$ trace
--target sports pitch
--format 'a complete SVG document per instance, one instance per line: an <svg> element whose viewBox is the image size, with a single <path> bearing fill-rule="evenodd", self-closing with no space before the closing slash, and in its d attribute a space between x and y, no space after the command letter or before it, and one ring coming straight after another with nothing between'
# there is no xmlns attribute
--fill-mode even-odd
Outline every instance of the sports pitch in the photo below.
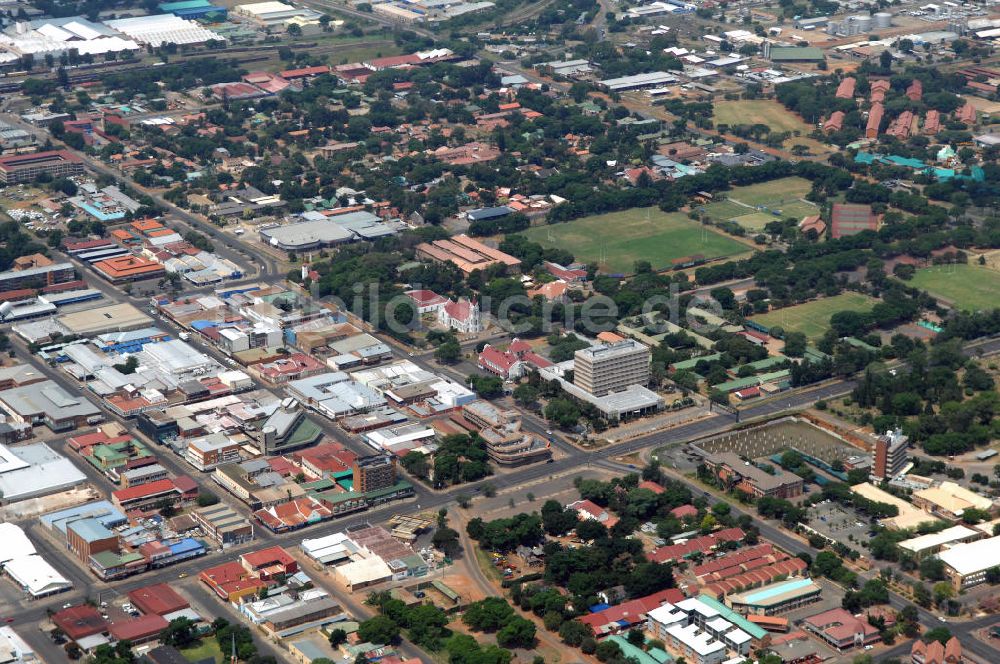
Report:
<svg viewBox="0 0 1000 664"><path fill-rule="evenodd" d="M926 291L936 297L946 300L957 308L969 311L984 310L994 308L1000 303L1000 271L975 264L958 264L933 266L918 269L912 279L906 284Z"/></svg>
<svg viewBox="0 0 1000 664"><path fill-rule="evenodd" d="M829 327L830 318L835 313L842 311L866 312L871 310L878 301L861 293L845 292L838 295L780 309L751 317L753 321L768 327L780 327L787 331L796 331L804 333L811 341L821 337Z"/></svg>
<svg viewBox="0 0 1000 664"><path fill-rule="evenodd" d="M529 239L545 246L557 247L572 253L578 262L596 262L604 273L632 274L635 261L648 260L655 270L669 269L674 259L700 254L709 259L731 256L748 252L749 247L708 227L691 220L681 213L666 213L656 208L639 208L630 210L582 218L570 222L534 227L523 232Z"/></svg>
<svg viewBox="0 0 1000 664"><path fill-rule="evenodd" d="M717 222L733 221L750 231L760 231L768 222L790 218L798 219L819 213L819 207L801 199L811 190L811 183L807 180L797 177L789 177L773 181L735 188L725 193L726 200L721 200L704 206L703 211L707 217Z"/></svg>

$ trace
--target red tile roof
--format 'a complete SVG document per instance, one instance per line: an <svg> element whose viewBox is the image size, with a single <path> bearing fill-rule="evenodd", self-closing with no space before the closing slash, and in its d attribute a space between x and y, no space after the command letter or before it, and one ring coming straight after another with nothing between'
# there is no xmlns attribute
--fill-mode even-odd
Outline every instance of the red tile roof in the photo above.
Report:
<svg viewBox="0 0 1000 664"><path fill-rule="evenodd" d="M189 603L170 586L166 583L159 583L134 590L128 593L129 601L144 614L151 614L164 615L190 607Z"/></svg>
<svg viewBox="0 0 1000 664"><path fill-rule="evenodd" d="M692 505L682 505L671 510L671 514L677 518L682 519L689 516L696 516L698 512L697 508Z"/></svg>
<svg viewBox="0 0 1000 664"><path fill-rule="evenodd" d="M646 557L653 562L660 563L679 560L695 552L704 552L714 548L723 542L732 541L740 541L745 537L745 533L739 528L729 528L707 535L694 538L682 544L676 544L659 547Z"/></svg>
<svg viewBox="0 0 1000 664"><path fill-rule="evenodd" d="M467 321L472 315L474 305L468 299L462 298L456 302L450 301L444 305L444 309L448 316L452 319L460 321Z"/></svg>
<svg viewBox="0 0 1000 664"><path fill-rule="evenodd" d="M412 299L418 307L426 307L444 303L448 301L446 298L430 290L411 290L406 292L406 295Z"/></svg>
<svg viewBox="0 0 1000 664"><path fill-rule="evenodd" d="M856 83L856 79L852 77L848 77L843 79L838 86L835 96L840 99L852 99L854 95Z"/></svg>
<svg viewBox="0 0 1000 664"><path fill-rule="evenodd" d="M315 76L330 73L330 67L325 65L322 66L315 66L282 71L278 74L285 79L291 79Z"/></svg>
<svg viewBox="0 0 1000 664"><path fill-rule="evenodd" d="M842 608L836 608L804 619L805 624L839 642L854 638L855 633L863 633L866 641L871 635L877 635L879 630L863 619L856 618L849 612Z"/></svg>
<svg viewBox="0 0 1000 664"><path fill-rule="evenodd" d="M254 552L244 554L240 557L245 563L255 569L266 567L273 564L279 564L286 567L297 564L295 560L289 553L279 546L273 546Z"/></svg>
<svg viewBox="0 0 1000 664"><path fill-rule="evenodd" d="M600 633L602 627L614 623L620 624L624 622L631 626L644 621L648 612L667 603L676 604L684 599L684 595L679 589L667 589L642 598L634 599L592 614L579 618L579 621L590 626L596 634Z"/></svg>
<svg viewBox="0 0 1000 664"><path fill-rule="evenodd" d="M146 484L133 487L130 487L112 492L113 499L119 502L122 502L177 490L173 480L169 479L162 479Z"/></svg>
<svg viewBox="0 0 1000 664"><path fill-rule="evenodd" d="M107 631L109 624L101 615L95 607L85 604L60 610L52 615L52 622L58 627L72 640L77 640Z"/></svg>
<svg viewBox="0 0 1000 664"><path fill-rule="evenodd" d="M157 635L168 626L168 622L158 614L152 614L113 623L110 628L110 634L119 641L135 641L148 638Z"/></svg>

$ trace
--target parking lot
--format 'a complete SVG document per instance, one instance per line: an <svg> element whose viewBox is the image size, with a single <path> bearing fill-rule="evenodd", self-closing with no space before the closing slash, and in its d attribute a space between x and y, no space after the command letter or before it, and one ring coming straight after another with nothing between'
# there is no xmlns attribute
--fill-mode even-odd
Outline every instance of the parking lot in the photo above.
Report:
<svg viewBox="0 0 1000 664"><path fill-rule="evenodd" d="M859 515L842 507L835 502L825 501L811 507L809 524L811 528L835 541L841 542L852 548L858 549L870 539L870 525Z"/></svg>

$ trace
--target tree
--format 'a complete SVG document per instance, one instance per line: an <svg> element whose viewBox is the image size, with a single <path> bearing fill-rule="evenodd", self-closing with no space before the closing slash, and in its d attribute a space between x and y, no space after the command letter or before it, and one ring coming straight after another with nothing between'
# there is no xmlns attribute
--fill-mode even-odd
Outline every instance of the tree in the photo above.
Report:
<svg viewBox="0 0 1000 664"><path fill-rule="evenodd" d="M588 638L593 638L593 632L589 625L580 622L575 620L568 620L562 624L559 630L559 638L566 644L572 647L580 647L584 640Z"/></svg>
<svg viewBox="0 0 1000 664"><path fill-rule="evenodd" d="M441 527L437 529L432 537L432 545L447 556L452 557L460 550L459 537L458 533L454 529L447 527Z"/></svg>
<svg viewBox="0 0 1000 664"><path fill-rule="evenodd" d="M502 647L507 648L529 648L534 645L536 630L535 623L520 616L514 616L508 620L505 624L496 634L497 644Z"/></svg>
<svg viewBox="0 0 1000 664"><path fill-rule="evenodd" d="M539 393L537 388L536 388L530 384L525 383L515 388L513 392L513 396L516 402L522 406L531 406L537 401Z"/></svg>
<svg viewBox="0 0 1000 664"><path fill-rule="evenodd" d="M471 604L467 607L462 616L462 622L477 631L496 632L516 615L514 610L506 600L500 597L491 597Z"/></svg>
<svg viewBox="0 0 1000 664"><path fill-rule="evenodd" d="M294 36L301 36L302 32L301 26L294 23L290 23L287 28L287 34Z"/></svg>
<svg viewBox="0 0 1000 664"><path fill-rule="evenodd" d="M200 489L198 494L197 503L199 507L207 507L219 503L219 497L212 492L205 489Z"/></svg>
<svg viewBox="0 0 1000 664"><path fill-rule="evenodd" d="M945 579L945 570L943 561L935 557L928 557L923 560L920 565L920 573L923 579L933 581L941 581Z"/></svg>
<svg viewBox="0 0 1000 664"><path fill-rule="evenodd" d="M173 619L164 630L160 634L160 640L163 644L173 646L179 649L187 648L197 640L197 633L195 629L195 623L188 618L184 617Z"/></svg>
<svg viewBox="0 0 1000 664"><path fill-rule="evenodd" d="M458 361L461 357L461 347L456 339L452 338L439 345L435 352L435 358L440 362L450 364Z"/></svg>
<svg viewBox="0 0 1000 664"><path fill-rule="evenodd" d="M361 623L358 628L358 636L363 641L383 645L391 645L398 641L400 634L400 627L390 617L379 615L371 618Z"/></svg>
<svg viewBox="0 0 1000 664"><path fill-rule="evenodd" d="M560 428L567 429L574 427L578 423L580 416L580 411L574 403L564 398L554 398L548 402L544 410L544 416Z"/></svg>
<svg viewBox="0 0 1000 664"><path fill-rule="evenodd" d="M342 644L347 642L348 636L344 629L338 629L331 631L328 638L330 644L333 648L337 648Z"/></svg>
<svg viewBox="0 0 1000 664"><path fill-rule="evenodd" d="M170 518L177 514L177 509L173 501L167 498L164 498L156 503L155 507L163 518Z"/></svg>
<svg viewBox="0 0 1000 664"><path fill-rule="evenodd" d="M791 357L800 357L804 354L807 347L807 338L805 334L801 332L788 332L785 337L784 353Z"/></svg>
<svg viewBox="0 0 1000 664"><path fill-rule="evenodd" d="M595 655L599 661L606 662L612 659L621 656L621 649L619 645L612 641L603 641L598 644Z"/></svg>
<svg viewBox="0 0 1000 664"><path fill-rule="evenodd" d="M930 606L932 598L930 590L922 583L917 583L913 588L914 601L921 607L926 607Z"/></svg>

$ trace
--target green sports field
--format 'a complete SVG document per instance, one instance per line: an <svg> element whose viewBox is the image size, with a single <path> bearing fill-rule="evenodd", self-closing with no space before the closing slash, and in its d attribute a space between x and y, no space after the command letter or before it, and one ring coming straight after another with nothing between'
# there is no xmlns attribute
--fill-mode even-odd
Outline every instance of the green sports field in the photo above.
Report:
<svg viewBox="0 0 1000 664"><path fill-rule="evenodd" d="M969 311L984 310L994 308L1000 305L1000 272L991 268L975 264L934 266L918 269L912 279L906 284L926 291L936 297L946 300L957 308Z"/></svg>
<svg viewBox="0 0 1000 664"><path fill-rule="evenodd" d="M735 188L725 193L725 199L704 206L703 211L706 216L716 222L727 221L734 221L748 230L758 231L771 221L793 218L798 219L819 213L819 208L801 199L811 190L811 183L807 180L797 177L789 177L773 181Z"/></svg>
<svg viewBox="0 0 1000 664"><path fill-rule="evenodd" d="M597 262L602 272L631 274L636 261L647 260L656 271L670 268L672 260L702 253L708 259L731 256L749 251L747 246L706 226L702 226L681 213L666 213L656 208L640 208L583 218L569 222L530 228L524 234L531 240L546 246L557 247L571 252L578 262Z"/></svg>
<svg viewBox="0 0 1000 664"><path fill-rule="evenodd" d="M860 293L846 292L839 295L805 303L754 316L750 319L768 327L781 327L786 331L794 331L803 332L811 341L820 338L828 329L831 316L835 313L842 311L866 312L871 310L878 301Z"/></svg>

